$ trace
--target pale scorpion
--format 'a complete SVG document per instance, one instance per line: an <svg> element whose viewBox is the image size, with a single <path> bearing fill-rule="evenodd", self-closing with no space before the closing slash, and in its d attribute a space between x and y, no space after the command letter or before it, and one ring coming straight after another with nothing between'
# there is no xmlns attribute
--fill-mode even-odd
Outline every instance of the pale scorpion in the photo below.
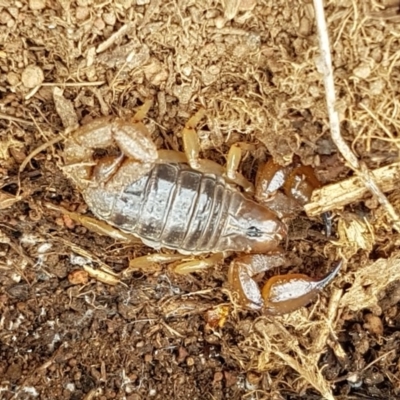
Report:
<svg viewBox="0 0 400 400"><path fill-rule="evenodd" d="M339 269L340 264L320 281L299 273L271 277L261 291L252 277L273 268L284 265L285 259L278 246L287 233L287 226L282 220L300 198L302 204L308 200L314 187L320 185L309 167L281 168L270 162L258 173L255 191L253 186L237 171L241 156L240 146L233 146L228 154L226 170L215 162L199 159L200 147L195 128L203 116L204 110L200 111L187 122L182 132L184 153L157 149L142 121L149 109L151 102L146 100L131 120L109 117L97 119L77 129L66 142L64 150L65 172L77 186L94 216L117 228L102 224L102 233L125 232L140 238L143 243L155 249L166 248L176 250L182 254L208 254L243 253L230 263L228 279L239 304L250 309L262 309L265 313L278 314L290 312L306 304L333 279ZM182 273L196 270L198 266L213 265L219 257L212 256L198 261L190 261L176 267L175 272ZM119 155L109 155L94 159L95 149L119 148ZM289 196L277 196L271 201L271 195L284 186ZM253 194L244 193L237 186Z"/></svg>

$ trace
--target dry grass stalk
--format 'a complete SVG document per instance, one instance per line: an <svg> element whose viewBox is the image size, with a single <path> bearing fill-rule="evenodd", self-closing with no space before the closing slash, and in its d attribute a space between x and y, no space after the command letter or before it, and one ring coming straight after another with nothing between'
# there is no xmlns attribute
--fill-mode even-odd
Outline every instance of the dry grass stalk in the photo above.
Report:
<svg viewBox="0 0 400 400"><path fill-rule="evenodd" d="M334 399L329 382L324 378L318 365L319 354L314 353L314 345L310 349L308 344L302 343L302 345L308 347L308 351L303 351L302 347L299 342L299 332L303 332L313 328L313 322L308 321L304 315L299 314L286 317L285 325L288 323L296 328L296 334L290 331L277 318L272 322L268 322L268 320L261 318L255 323L254 330L258 333L254 336L249 338L250 341L254 340L257 348L263 349L263 351L259 356L257 370L264 371L280 370L287 365L294 369L306 382L317 390L326 399ZM291 388L296 392L299 388L296 383L296 387ZM320 323L315 325L320 329ZM299 386L305 383L298 382Z"/></svg>
<svg viewBox="0 0 400 400"><path fill-rule="evenodd" d="M249 364L244 363L243 367L247 369L253 369L275 375L278 371L286 376L291 375L287 366L295 370L301 379L290 380L286 382L294 392L298 393L310 385L326 399L333 399L330 382L322 375L322 369L319 363L320 357L324 352L328 338L332 335L338 307L342 292L337 290L329 306L328 321L317 319L313 320L312 314L299 311L292 314L280 317L276 317L272 320L262 317L255 321L245 342L247 348L255 351L246 355L251 360ZM272 392L280 380L275 377L271 387Z"/></svg>
<svg viewBox="0 0 400 400"><path fill-rule="evenodd" d="M328 382L324 378L321 372L321 370L317 369L313 371L306 357L302 358L302 363L299 362L294 358L288 354L278 351L274 352L287 364L295 370L317 390L320 392L324 399L329 400L334 400L334 397L329 387Z"/></svg>
<svg viewBox="0 0 400 400"><path fill-rule="evenodd" d="M33 122L28 120L24 120L24 119L9 115L0 112L0 119L3 119L20 123L25 124L31 125L35 124Z"/></svg>
<svg viewBox="0 0 400 400"><path fill-rule="evenodd" d="M325 349L329 336L333 330L334 324L337 317L337 312L339 305L343 292L341 289L334 288L330 296L329 304L328 309L327 318L325 323L320 324L320 328L317 332L317 336L314 341L313 346L313 360L316 364L321 355L325 350Z"/></svg>

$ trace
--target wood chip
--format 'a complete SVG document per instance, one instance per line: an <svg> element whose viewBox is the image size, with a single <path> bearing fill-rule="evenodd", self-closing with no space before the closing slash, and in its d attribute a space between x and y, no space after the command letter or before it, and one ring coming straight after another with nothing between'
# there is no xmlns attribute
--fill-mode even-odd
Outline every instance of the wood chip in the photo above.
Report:
<svg viewBox="0 0 400 400"><path fill-rule="evenodd" d="M306 213L310 216L315 216L344 206L361 200L369 191L358 177L353 177L335 184L327 185L314 191L311 202L305 206ZM372 172L375 179L379 184L382 191L385 192L391 191L398 187L398 182L400 175L400 163L393 163L393 164L383 167Z"/></svg>

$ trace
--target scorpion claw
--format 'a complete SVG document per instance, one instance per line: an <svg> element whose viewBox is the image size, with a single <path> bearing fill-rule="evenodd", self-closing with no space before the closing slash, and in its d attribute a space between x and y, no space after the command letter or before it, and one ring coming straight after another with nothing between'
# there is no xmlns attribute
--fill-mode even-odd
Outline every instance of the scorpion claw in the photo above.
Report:
<svg viewBox="0 0 400 400"><path fill-rule="evenodd" d="M244 307L248 309L258 310L262 309L266 315L278 315L292 312L308 304L326 285L330 283L337 274L342 264L342 260L328 275L321 279L315 279L303 274L291 274L274 276L269 279L264 286L261 292L257 284L251 277L259 273L283 264L284 259L280 254L262 255L258 255L246 256L232 262L228 276L230 284L236 294L238 302Z"/></svg>
<svg viewBox="0 0 400 400"><path fill-rule="evenodd" d="M240 305L248 309L257 310L261 309L263 305L263 300L261 295L260 290L257 284L251 277L249 273L248 268L243 268L244 265L233 262L231 265L228 276L229 283L233 290L235 294Z"/></svg>
<svg viewBox="0 0 400 400"><path fill-rule="evenodd" d="M262 290L262 297L264 300L264 313L273 315L289 313L298 309L303 306L307 305L323 288L331 282L341 268L343 261L340 261L334 269L327 275L323 278L319 280L314 279L302 274L294 274L275 276L269 279Z"/></svg>
<svg viewBox="0 0 400 400"><path fill-rule="evenodd" d="M256 310L262 309L264 301L257 283L252 277L256 275L274 268L281 266L285 264L285 258L281 252L277 251L269 254L255 254L243 256L236 259L231 263L228 274L228 281L236 296L239 304L246 308Z"/></svg>

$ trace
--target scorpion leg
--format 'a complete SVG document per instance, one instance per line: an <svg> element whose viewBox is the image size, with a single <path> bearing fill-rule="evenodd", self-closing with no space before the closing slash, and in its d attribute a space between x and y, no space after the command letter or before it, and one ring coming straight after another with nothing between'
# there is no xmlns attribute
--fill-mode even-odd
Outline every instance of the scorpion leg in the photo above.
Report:
<svg viewBox="0 0 400 400"><path fill-rule="evenodd" d="M123 275L126 276L133 272L138 271L144 271L158 270L161 264L171 263L180 261L188 256L180 254L172 254L154 253L148 255L134 258L129 261L129 267L123 271Z"/></svg>
<svg viewBox="0 0 400 400"><path fill-rule="evenodd" d="M44 205L48 208L52 210L56 211L69 216L72 220L81 224L85 227L92 232L103 235L111 237L116 240L132 243L142 243L141 240L134 236L124 232L118 229L113 227L105 222L91 217L67 210L63 207L54 205L54 204L45 202Z"/></svg>
<svg viewBox="0 0 400 400"><path fill-rule="evenodd" d="M199 157L200 149L200 145L195 129L198 124L205 114L205 110L201 108L198 112L187 121L184 128L182 132L183 144L185 153L189 164L193 169L197 170L201 169L201 165Z"/></svg>
<svg viewBox="0 0 400 400"><path fill-rule="evenodd" d="M341 266L341 262L326 276L321 279L314 279L302 274L292 274L275 276L269 279L264 286L261 292L257 284L252 278L256 274L260 273L284 264L284 259L282 255L278 253L266 255L247 255L234 260L231 264L228 277L231 286L238 297L239 303L245 307L251 309L263 309L264 313L272 315L288 313L308 304L337 274Z"/></svg>
<svg viewBox="0 0 400 400"><path fill-rule="evenodd" d="M200 271L212 266L214 266L224 260L226 254L222 253L216 253L209 257L202 259L193 259L193 255L155 253L149 255L133 258L135 259L130 260L128 269L124 271L124 275L134 271L148 269L160 264L172 264L172 268L175 273L182 275Z"/></svg>
<svg viewBox="0 0 400 400"><path fill-rule="evenodd" d="M200 271L205 269L216 265L223 261L227 254L221 253L216 253L206 258L192 260L182 263L180 263L173 268L175 273L182 274L187 274Z"/></svg>
<svg viewBox="0 0 400 400"><path fill-rule="evenodd" d="M187 159L185 154L181 152L173 150L168 150L160 149L162 150L158 150L158 156L157 163L187 163Z"/></svg>
<svg viewBox="0 0 400 400"><path fill-rule="evenodd" d="M239 165L242 159L242 151L253 151L257 148L252 144L241 142L237 142L231 146L227 157L226 174L227 178L234 182L237 178L239 173L238 174Z"/></svg>
<svg viewBox="0 0 400 400"><path fill-rule="evenodd" d="M218 164L210 160L204 160L199 158L200 150L200 143L195 128L205 114L205 110L201 109L192 117L188 120L182 132L183 144L188 163L193 169L198 170L204 173L210 173L224 176L231 182L242 187L247 192L252 193L254 190L254 185L247 180L244 176L237 171L241 156L240 146L233 145L233 149L228 154L227 168L224 168Z"/></svg>
<svg viewBox="0 0 400 400"><path fill-rule="evenodd" d="M64 156L68 164L74 161L82 161L81 154L85 156L89 153L91 157L94 150L111 146L115 143L120 146L125 155L137 160L152 161L156 156L156 150L147 129L142 122L151 104L151 101L146 101L138 110L131 120L126 120L119 118L106 117L97 119L81 127L74 132L71 138L66 141L64 152Z"/></svg>

